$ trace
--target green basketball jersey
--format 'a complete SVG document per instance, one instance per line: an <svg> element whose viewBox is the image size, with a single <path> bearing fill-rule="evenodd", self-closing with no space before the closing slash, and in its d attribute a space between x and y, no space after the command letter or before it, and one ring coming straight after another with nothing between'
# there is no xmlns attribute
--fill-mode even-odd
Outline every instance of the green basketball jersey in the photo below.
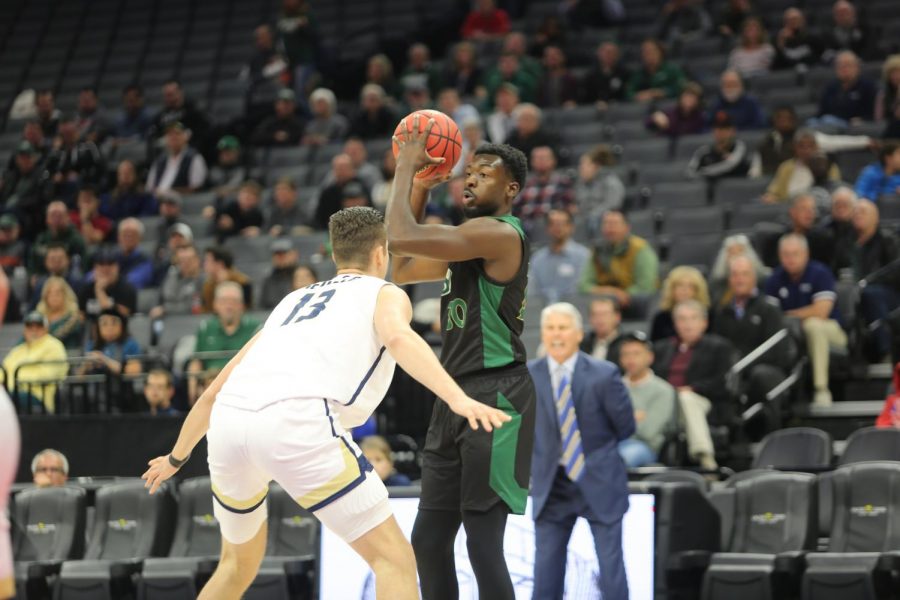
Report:
<svg viewBox="0 0 900 600"><path fill-rule="evenodd" d="M512 280L504 284L495 281L485 273L483 258L450 264L444 282L441 301L441 320L443 345L441 361L445 369L455 378L490 369L526 363L526 352L520 337L523 329L529 253L529 246L519 219L509 215L494 218L513 227L522 239L522 260L519 268Z"/></svg>

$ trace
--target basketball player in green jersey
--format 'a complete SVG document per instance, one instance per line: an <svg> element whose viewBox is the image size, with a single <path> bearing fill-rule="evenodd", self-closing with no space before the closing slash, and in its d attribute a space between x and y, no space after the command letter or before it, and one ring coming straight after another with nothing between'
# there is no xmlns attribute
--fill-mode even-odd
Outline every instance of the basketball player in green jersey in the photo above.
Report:
<svg viewBox="0 0 900 600"><path fill-rule="evenodd" d="M423 451L422 493L412 538L424 600L457 599L459 594L453 548L460 523L465 527L469 557L476 577L480 599L513 600L514 591L503 553L503 539L508 513L523 514L526 506L535 418L535 394L520 336L523 328L529 249L520 221L511 215L511 205L524 184L528 168L524 153L507 145L486 145L479 148L465 170L464 208L468 220L459 226L421 225L429 192L442 179L418 180L413 177L420 168L444 161L428 155L424 145L434 121L420 134L417 115L394 140L400 146L392 193L387 210L388 248L393 255L393 281L400 283L444 280L441 302L442 364L470 397L506 412L513 420L494 433L468 431L465 423L436 402Z"/></svg>

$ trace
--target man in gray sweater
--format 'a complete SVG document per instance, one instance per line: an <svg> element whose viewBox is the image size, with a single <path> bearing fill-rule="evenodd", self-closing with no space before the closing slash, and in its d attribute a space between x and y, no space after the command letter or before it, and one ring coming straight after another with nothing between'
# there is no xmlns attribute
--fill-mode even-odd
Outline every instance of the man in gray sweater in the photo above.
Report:
<svg viewBox="0 0 900 600"><path fill-rule="evenodd" d="M674 422L676 393L674 388L666 381L655 375L650 367L654 359L652 345L645 333L638 331L622 335L619 353L619 361L624 374L623 381L629 391L635 413L637 428L635 435L621 442L618 448L620 455L628 468L635 468L656 462L667 432L671 429Z"/></svg>

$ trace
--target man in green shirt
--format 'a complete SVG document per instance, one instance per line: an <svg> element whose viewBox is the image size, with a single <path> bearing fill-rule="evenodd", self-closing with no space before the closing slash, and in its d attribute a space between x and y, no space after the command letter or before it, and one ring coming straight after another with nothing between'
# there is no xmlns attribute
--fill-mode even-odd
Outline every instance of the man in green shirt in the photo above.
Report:
<svg viewBox="0 0 900 600"><path fill-rule="evenodd" d="M46 211L46 229L38 235L32 247L28 271L33 274L42 275L47 275L44 259L49 244L54 243L64 245L70 257L78 256L85 258L86 250L85 241L76 228L71 224L68 211L64 202L57 200L48 205Z"/></svg>
<svg viewBox="0 0 900 600"><path fill-rule="evenodd" d="M197 330L195 352L222 352L224 356L213 358L192 360L188 367L189 379L189 398L196 398L198 378L202 376L204 371L219 371L227 364L233 354L237 353L253 336L259 328L260 324L257 320L246 316L242 288L237 282L225 281L216 286L213 307L214 315L202 322Z"/></svg>
<svg viewBox="0 0 900 600"><path fill-rule="evenodd" d="M625 215L620 211L607 211L603 218L601 231L602 239L594 249L591 259L586 263L579 288L582 293L611 296L615 297L624 310L633 315L640 312L641 300L656 292L659 282L658 258L650 243L642 238L631 234L630 226Z"/></svg>

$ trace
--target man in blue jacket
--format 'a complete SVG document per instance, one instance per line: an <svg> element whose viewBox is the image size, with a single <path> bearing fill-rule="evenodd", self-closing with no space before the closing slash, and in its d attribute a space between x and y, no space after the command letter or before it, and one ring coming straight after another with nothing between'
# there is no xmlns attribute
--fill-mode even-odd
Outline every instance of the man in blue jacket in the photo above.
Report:
<svg viewBox="0 0 900 600"><path fill-rule="evenodd" d="M622 519L628 507L627 472L617 450L619 442L633 436L636 427L630 398L617 369L612 363L597 360L578 350L583 335L582 316L569 302L548 305L541 313L542 342L548 357L528 362L528 366L536 388L537 408L532 467L533 517L535 521L537 552L535 562L533 598L543 600L561 600L564 592L568 542L577 517L586 517L592 530L601 574L599 585L604 600L627 600L629 596L622 549Z"/></svg>
<svg viewBox="0 0 900 600"><path fill-rule="evenodd" d="M855 190L858 196L875 202L883 195L895 195L900 194L900 144L893 142L884 143L879 152L879 162L868 165L862 171L858 177L855 186Z"/></svg>

